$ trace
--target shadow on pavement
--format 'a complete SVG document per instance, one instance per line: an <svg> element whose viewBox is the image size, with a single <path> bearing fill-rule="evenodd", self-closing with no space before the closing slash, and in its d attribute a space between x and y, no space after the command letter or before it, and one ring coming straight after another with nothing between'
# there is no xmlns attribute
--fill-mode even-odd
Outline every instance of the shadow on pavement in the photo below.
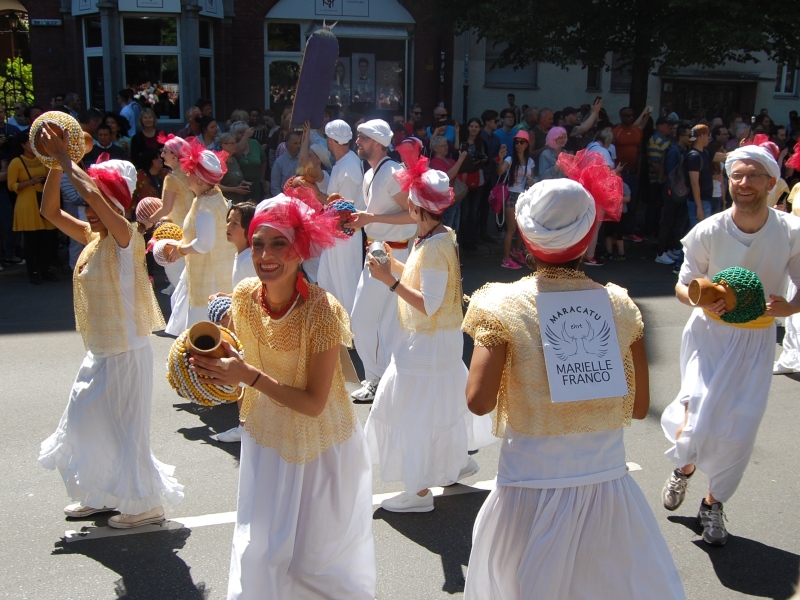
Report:
<svg viewBox="0 0 800 600"><path fill-rule="evenodd" d="M450 594L463 592L465 581L462 568L467 566L471 550L472 531L475 519L489 492L482 491L449 496L440 496L435 498L435 510L429 513L410 513L404 514L394 513L379 509L373 515L373 520L382 520L405 537L441 557L444 580L442 590Z"/></svg>
<svg viewBox="0 0 800 600"><path fill-rule="evenodd" d="M218 433L226 431L238 425L238 409L236 403L211 407L207 407L192 403L173 404L175 409L193 414L199 418L203 425L188 428L184 427L177 431L189 441L201 441L226 451L239 461L241 445L237 443L220 443L212 436Z"/></svg>
<svg viewBox="0 0 800 600"><path fill-rule="evenodd" d="M782 600L790 598L794 595L800 566L800 556L753 540L732 534L724 547L710 546L700 539L692 541L698 548L707 553L720 583L727 588L749 596L770 598ZM668 521L683 525L698 535L703 533L695 517L669 516Z"/></svg>
<svg viewBox="0 0 800 600"><path fill-rule="evenodd" d="M62 540L56 543L52 554L56 556L74 554L85 555L122 576L115 584L115 597L130 600L206 600L211 594L203 582L196 583L192 580L190 567L179 557L176 551L184 547L191 532L188 528L174 531L149 533L145 535L117 537L68 543Z"/></svg>

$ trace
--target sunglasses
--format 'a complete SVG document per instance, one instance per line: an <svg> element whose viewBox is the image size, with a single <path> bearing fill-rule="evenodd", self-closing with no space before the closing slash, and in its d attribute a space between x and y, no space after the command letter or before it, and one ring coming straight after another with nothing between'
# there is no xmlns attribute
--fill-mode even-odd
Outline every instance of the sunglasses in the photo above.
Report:
<svg viewBox="0 0 800 600"><path fill-rule="evenodd" d="M528 142L524 140L515 140L514 143L514 145L519 145L528 144Z"/></svg>

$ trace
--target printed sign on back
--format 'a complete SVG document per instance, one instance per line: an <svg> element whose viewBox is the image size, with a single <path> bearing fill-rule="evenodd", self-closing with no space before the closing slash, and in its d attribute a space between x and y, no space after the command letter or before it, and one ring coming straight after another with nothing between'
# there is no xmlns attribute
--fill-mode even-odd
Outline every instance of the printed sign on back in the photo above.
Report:
<svg viewBox="0 0 800 600"><path fill-rule="evenodd" d="M580 291L544 293L538 295L536 301L552 402L568 402L622 396L629 393L617 336L610 299L605 289Z"/></svg>

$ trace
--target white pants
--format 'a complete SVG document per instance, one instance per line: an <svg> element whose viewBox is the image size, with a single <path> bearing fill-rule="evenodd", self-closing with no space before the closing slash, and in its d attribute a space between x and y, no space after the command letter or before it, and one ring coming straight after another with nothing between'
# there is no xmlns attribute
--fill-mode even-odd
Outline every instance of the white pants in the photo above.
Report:
<svg viewBox="0 0 800 600"><path fill-rule="evenodd" d="M396 294L390 291L388 286L372 278L368 267L364 266L357 289L351 317L351 326L357 351L364 367L366 379L380 378L389 364L392 351L399 340L403 337L399 324ZM393 249L393 256L401 262L405 262L409 254L408 249L401 250Z"/></svg>

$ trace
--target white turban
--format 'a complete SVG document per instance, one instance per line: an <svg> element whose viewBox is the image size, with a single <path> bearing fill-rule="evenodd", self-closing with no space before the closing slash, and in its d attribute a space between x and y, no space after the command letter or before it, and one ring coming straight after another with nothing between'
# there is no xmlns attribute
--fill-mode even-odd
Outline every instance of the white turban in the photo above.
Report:
<svg viewBox="0 0 800 600"><path fill-rule="evenodd" d="M580 256L585 252L586 246L580 243L586 239L595 222L596 214L595 201L582 185L569 179L551 179L539 182L520 195L516 205L516 213L517 225L532 251L541 250L542 258L546 260L548 254L559 254L575 246L575 255L564 260L571 260Z"/></svg>
<svg viewBox="0 0 800 600"><path fill-rule="evenodd" d="M738 148L728 154L725 163L726 174L730 177L733 164L737 161L744 160L750 160L758 162L765 167L769 175L777 180L780 176L780 169L772 154L767 149L754 145L746 145Z"/></svg>
<svg viewBox="0 0 800 600"><path fill-rule="evenodd" d="M385 147L389 146L393 135L390 126L384 120L378 119L373 119L358 126L357 131L376 141Z"/></svg>
<svg viewBox="0 0 800 600"><path fill-rule="evenodd" d="M325 133L328 138L331 138L338 143L342 145L348 144L352 138L352 130L349 124L343 120L337 119L326 124L325 129Z"/></svg>

